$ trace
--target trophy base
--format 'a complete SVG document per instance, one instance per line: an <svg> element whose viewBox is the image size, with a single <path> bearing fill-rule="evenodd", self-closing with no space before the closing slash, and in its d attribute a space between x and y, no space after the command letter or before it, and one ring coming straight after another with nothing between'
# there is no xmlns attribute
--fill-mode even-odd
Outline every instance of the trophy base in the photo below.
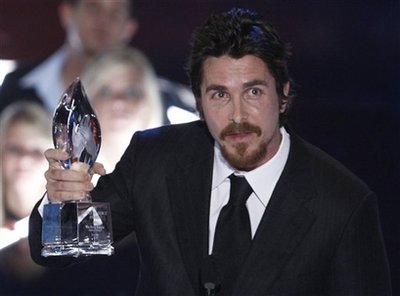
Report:
<svg viewBox="0 0 400 296"><path fill-rule="evenodd" d="M114 252L112 236L110 207L108 203L91 202L84 201L80 202L52 203L44 205L43 215L42 236L43 249L41 253L43 257L56 256L71 256L75 257L97 255L112 255Z"/></svg>
<svg viewBox="0 0 400 296"><path fill-rule="evenodd" d="M82 246L68 245L47 245L42 248L41 254L43 257L56 256L71 256L75 257L84 256L101 255L105 255L110 256L114 254L114 249L111 245L105 246L96 246L90 245L86 246L80 245Z"/></svg>

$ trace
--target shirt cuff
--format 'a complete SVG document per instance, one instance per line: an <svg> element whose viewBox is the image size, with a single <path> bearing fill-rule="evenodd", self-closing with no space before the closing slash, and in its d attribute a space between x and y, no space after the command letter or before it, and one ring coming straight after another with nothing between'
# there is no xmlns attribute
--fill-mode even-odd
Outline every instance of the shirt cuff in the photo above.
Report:
<svg viewBox="0 0 400 296"><path fill-rule="evenodd" d="M42 218L43 218L43 211L44 205L48 204L49 202L50 204L48 197L47 192L46 192L43 197L41 202L38 208L38 211Z"/></svg>

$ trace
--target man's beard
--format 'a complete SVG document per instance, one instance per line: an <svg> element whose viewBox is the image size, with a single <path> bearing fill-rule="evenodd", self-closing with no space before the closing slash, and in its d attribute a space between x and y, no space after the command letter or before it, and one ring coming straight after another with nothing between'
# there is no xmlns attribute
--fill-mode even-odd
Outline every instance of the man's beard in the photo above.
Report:
<svg viewBox="0 0 400 296"><path fill-rule="evenodd" d="M258 165L267 153L267 142L261 142L254 152L246 154L249 147L249 143L241 143L237 143L234 147L235 152L229 152L225 146L221 146L221 150L222 154L227 161L235 168L242 171L249 171L257 167ZM220 135L220 139L224 140L226 136L234 134L254 132L259 137L261 134L261 129L258 127L250 124L246 122L238 124L232 123L222 130Z"/></svg>

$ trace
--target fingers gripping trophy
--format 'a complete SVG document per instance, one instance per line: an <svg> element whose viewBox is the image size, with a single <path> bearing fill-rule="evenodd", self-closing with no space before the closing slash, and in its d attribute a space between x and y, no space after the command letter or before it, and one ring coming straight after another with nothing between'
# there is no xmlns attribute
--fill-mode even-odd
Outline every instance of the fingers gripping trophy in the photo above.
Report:
<svg viewBox="0 0 400 296"><path fill-rule="evenodd" d="M88 191L84 199L77 201L45 204L43 212L42 241L43 247L41 256L69 256L112 255L114 251L112 244L111 212L109 203L99 202L92 202L90 194ZM77 78L62 96L53 116L53 139L55 148L67 151L70 157L66 160L60 162L64 169L84 170L88 171L95 162L101 146L101 132L99 122L90 103L79 78Z"/></svg>

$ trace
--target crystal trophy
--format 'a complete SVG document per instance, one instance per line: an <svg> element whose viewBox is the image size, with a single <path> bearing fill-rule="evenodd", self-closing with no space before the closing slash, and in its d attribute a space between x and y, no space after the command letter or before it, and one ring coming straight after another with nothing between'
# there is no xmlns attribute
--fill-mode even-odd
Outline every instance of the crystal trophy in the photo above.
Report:
<svg viewBox="0 0 400 296"><path fill-rule="evenodd" d="M114 251L112 244L113 240L112 235L110 204L105 202L92 202L89 191L83 200L58 203L49 203L44 206L43 213L42 236L42 256L71 256L112 255ZM61 162L62 168L88 171L97 158L101 143L101 132L99 123L82 85L78 77L62 96L53 116L53 140L55 147L68 152L70 156L67 160Z"/></svg>

